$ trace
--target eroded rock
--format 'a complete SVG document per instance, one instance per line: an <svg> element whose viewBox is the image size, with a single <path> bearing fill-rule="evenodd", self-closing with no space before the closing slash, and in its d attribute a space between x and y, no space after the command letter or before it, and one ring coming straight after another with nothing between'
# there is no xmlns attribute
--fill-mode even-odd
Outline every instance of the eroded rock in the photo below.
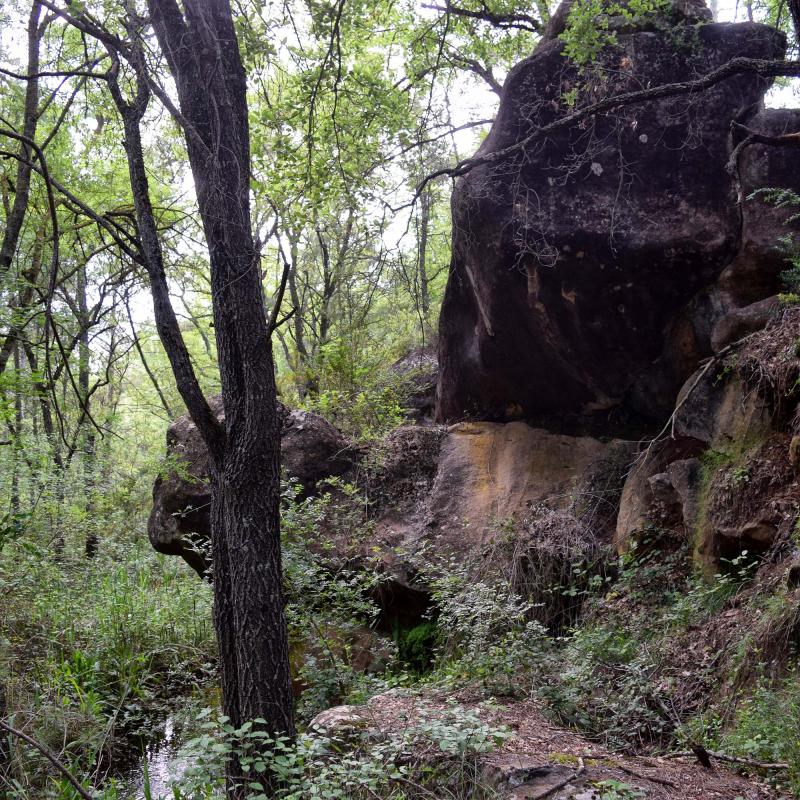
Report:
<svg viewBox="0 0 800 800"><path fill-rule="evenodd" d="M731 311L720 318L714 326L711 336L711 343L713 350L717 353L746 335L762 329L780 313L780 300L776 295Z"/></svg>
<svg viewBox="0 0 800 800"><path fill-rule="evenodd" d="M211 530L210 508L211 500L208 452L197 428L188 415L182 415L169 426L167 433L167 466L165 472L156 479L153 490L153 505L148 522L148 533L151 544L159 552L183 557L198 573L203 574L208 568L207 546ZM318 414L280 407L283 420L281 438L281 461L287 475L297 481L303 494L313 493L321 481L336 476L342 476L353 468L357 455L343 435ZM220 422L225 420L221 397L210 398L211 407Z"/></svg>
<svg viewBox="0 0 800 800"><path fill-rule="evenodd" d="M752 556L766 554L783 543L789 546L789 532L800 506L800 485L797 480L797 448L792 430L800 364L796 344L800 331L800 307L771 308L763 328L740 340L725 357L711 360L691 376L679 393L673 418L665 430L665 439L648 446L624 485L615 541L621 551L647 530L662 539L671 535L690 542L698 562L710 572L719 568L721 560L733 560L746 550Z"/></svg>
<svg viewBox="0 0 800 800"><path fill-rule="evenodd" d="M440 321L440 379L437 410L439 420L527 418L550 427L601 430L606 434L644 428L669 416L678 388L710 352L714 322L734 310L776 293L785 258L778 239L787 232L785 211L777 212L760 198L747 199L740 213L736 182L728 169L732 120L771 131L797 127L797 112L758 111L768 83L754 76L737 76L690 100L671 98L625 108L558 129L502 158L496 156L568 112L567 96L577 96L577 106L632 89L685 80L688 74L705 74L735 56L782 58L785 39L772 28L754 24L701 24L708 10L695 4L675 4L669 15L639 25L628 22L617 31L617 44L603 52L597 69L581 72L563 56L561 40L549 38L508 74L494 126L476 156L498 159L475 167L458 181L453 197L453 258ZM740 196L746 198L763 185L800 188L800 180L788 153L762 146L745 148L739 157Z"/></svg>
<svg viewBox="0 0 800 800"><path fill-rule="evenodd" d="M572 621L578 605L565 602L550 588L571 582L574 565L595 562L600 543L608 539L633 448L630 443L556 434L521 423L472 422L450 426L402 426L360 454L357 469L341 436L318 416L287 411L283 437L283 462L308 493L323 487L325 477L342 473L357 486L358 494L336 492L316 526L318 541L307 542L322 562L334 568L366 566L385 575L372 592L382 612L379 622L385 630L416 625L431 604L429 579L444 570L452 559L479 579L508 580L525 596L536 597L543 623L556 629ZM156 482L150 524L150 539L159 550L181 555L202 574L208 553L191 548L193 539L207 545L210 536L207 456L196 428L184 417L172 424L168 436L170 455L179 460L182 467Z"/></svg>
<svg viewBox="0 0 800 800"><path fill-rule="evenodd" d="M567 582L573 565L589 562L606 533L606 519L616 517L616 505L633 448L629 443L555 434L520 423L471 422L444 428L427 429L426 459L410 448L390 447L383 476L391 478L386 488L390 501L380 505L368 543L374 564L392 578L386 589L406 601L405 592L425 592L426 578L454 563L475 573L476 579L508 580L526 596L541 600L542 622L555 629L569 620L575 609L556 602L543 591ZM399 429L390 436L390 443L418 437L420 429ZM373 485L372 496L381 491Z"/></svg>

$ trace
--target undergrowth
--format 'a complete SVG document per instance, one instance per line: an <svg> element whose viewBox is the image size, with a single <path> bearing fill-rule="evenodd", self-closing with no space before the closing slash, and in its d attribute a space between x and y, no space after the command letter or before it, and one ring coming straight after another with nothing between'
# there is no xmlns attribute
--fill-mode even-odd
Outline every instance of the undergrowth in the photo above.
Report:
<svg viewBox="0 0 800 800"><path fill-rule="evenodd" d="M0 568L0 613L3 619L0 661L5 689L6 721L45 745L76 773L100 782L112 764L131 756L131 742L146 740L154 721L162 717L171 699L209 681L214 673L215 647L210 615L210 588L198 581L181 562L158 555L143 544L105 550L92 561L63 554L60 559L44 558L34 545L5 555ZM60 796L60 782L44 758L27 746L11 738L3 744L9 757L7 797Z"/></svg>
<svg viewBox="0 0 800 800"><path fill-rule="evenodd" d="M266 740L256 725L237 730L207 710L199 734L185 743L183 758L190 766L172 790L175 800L204 800L218 795L226 758L238 756L251 796L303 800L314 797L494 797L481 782L478 756L509 736L461 707L424 710L395 730L359 728L343 734L307 728L317 712L338 704L361 704L390 689L415 692L470 689L509 702L536 697L554 720L618 750L660 752L699 744L734 755L793 765L781 784L800 796L800 683L797 670L800 600L765 565L745 552L724 563L712 579L694 572L690 544L651 528L620 558L603 551L553 575L554 586L508 581L508 576L485 568L489 561L437 560L422 577L432 593L430 611L409 628L381 631L376 591L385 576L334 552L335 531L367 524L356 489L339 483L332 490L353 500L336 508L330 496L300 501L296 487L285 487L284 530L287 607L301 736L294 742ZM213 678L214 651L209 588L177 561L155 555L144 544L108 549L95 560L41 557L36 547L8 537L0 574L0 599L4 620L2 652L8 721L51 748L86 785L100 786L103 800L130 797L104 774L137 735L144 742L159 712ZM45 797L72 800L71 790L33 750L8 741L12 757L6 789L9 798ZM575 620L570 628L544 624L552 615ZM721 624L730 613L738 616L732 633Z"/></svg>

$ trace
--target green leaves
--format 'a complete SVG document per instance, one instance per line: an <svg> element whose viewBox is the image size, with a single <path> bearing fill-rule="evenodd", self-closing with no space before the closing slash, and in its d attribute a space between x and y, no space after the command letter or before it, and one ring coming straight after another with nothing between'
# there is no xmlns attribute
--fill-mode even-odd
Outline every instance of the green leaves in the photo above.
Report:
<svg viewBox="0 0 800 800"><path fill-rule="evenodd" d="M226 758L234 754L242 768L249 798L268 797L272 800L314 800L318 798L352 800L356 798L395 797L396 788L411 783L434 789L439 785L479 788L475 785L474 759L506 741L512 734L508 729L485 724L476 712L451 703L442 709L423 700L416 700L412 719L403 719L373 736L367 732L345 743L314 732L299 735L295 742L271 738L249 723L234 731L225 723L218 725L215 736L199 737L187 742L179 758L192 765L175 788L185 800L204 797L222 785Z"/></svg>
<svg viewBox="0 0 800 800"><path fill-rule="evenodd" d="M611 20L616 17L622 23L636 23L661 11L669 6L669 0L627 0L623 2L610 2L606 0L588 0L571 5L567 27L560 37L564 44L564 52L568 58L584 68L594 62L601 50L616 43L616 34L611 28Z"/></svg>

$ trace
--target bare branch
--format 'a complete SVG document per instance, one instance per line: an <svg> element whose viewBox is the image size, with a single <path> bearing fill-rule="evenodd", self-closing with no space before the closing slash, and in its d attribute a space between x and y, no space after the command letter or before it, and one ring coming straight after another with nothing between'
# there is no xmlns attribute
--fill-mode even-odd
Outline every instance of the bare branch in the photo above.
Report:
<svg viewBox="0 0 800 800"><path fill-rule="evenodd" d="M767 60L744 57L735 57L719 67L695 80L665 84L658 86L611 96L567 114L546 125L536 128L526 137L503 149L466 159L452 167L437 170L427 175L417 187L413 204L429 182L443 176L454 178L465 174L478 167L500 162L524 152L529 145L556 131L576 124L587 118L623 107L662 98L699 93L719 83L741 74L754 74L764 78L800 76L800 61Z"/></svg>
<svg viewBox="0 0 800 800"><path fill-rule="evenodd" d="M89 793L68 769L58 759L48 748L22 731L14 728L0 719L0 729L4 730L27 743L39 752L55 767L60 771L69 782L81 798L85 800L93 800L93 796Z"/></svg>
<svg viewBox="0 0 800 800"><path fill-rule="evenodd" d="M462 8L454 5L450 0L446 0L445 6L441 6L429 4L422 4L424 8L487 23L499 29L516 29L534 33L542 33L542 22L529 15L520 13L506 14L492 12L488 7L485 2L481 3L483 10L477 11Z"/></svg>

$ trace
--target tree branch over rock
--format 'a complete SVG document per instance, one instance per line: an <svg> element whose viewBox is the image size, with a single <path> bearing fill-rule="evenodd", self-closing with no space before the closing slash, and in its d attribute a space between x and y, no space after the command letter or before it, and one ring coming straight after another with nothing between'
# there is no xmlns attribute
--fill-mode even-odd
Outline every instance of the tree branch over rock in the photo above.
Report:
<svg viewBox="0 0 800 800"><path fill-rule="evenodd" d="M765 78L800 76L800 61L773 60L738 57L730 60L716 69L694 80L670 83L611 96L569 113L545 125L535 128L531 133L512 145L490 153L465 159L454 166L440 169L428 174L417 186L414 199L416 200L429 182L441 177L457 178L478 167L501 163L519 155L523 155L528 147L552 133L577 124L591 117L625 107L664 98L700 93L724 81L743 74L752 74Z"/></svg>
<svg viewBox="0 0 800 800"><path fill-rule="evenodd" d="M460 7L447 0L445 5L423 4L423 8L429 9L456 16L487 23L492 26L501 29L516 29L541 34L543 27L542 21L524 13L501 13L493 12L485 2L481 3L482 8L476 11Z"/></svg>

